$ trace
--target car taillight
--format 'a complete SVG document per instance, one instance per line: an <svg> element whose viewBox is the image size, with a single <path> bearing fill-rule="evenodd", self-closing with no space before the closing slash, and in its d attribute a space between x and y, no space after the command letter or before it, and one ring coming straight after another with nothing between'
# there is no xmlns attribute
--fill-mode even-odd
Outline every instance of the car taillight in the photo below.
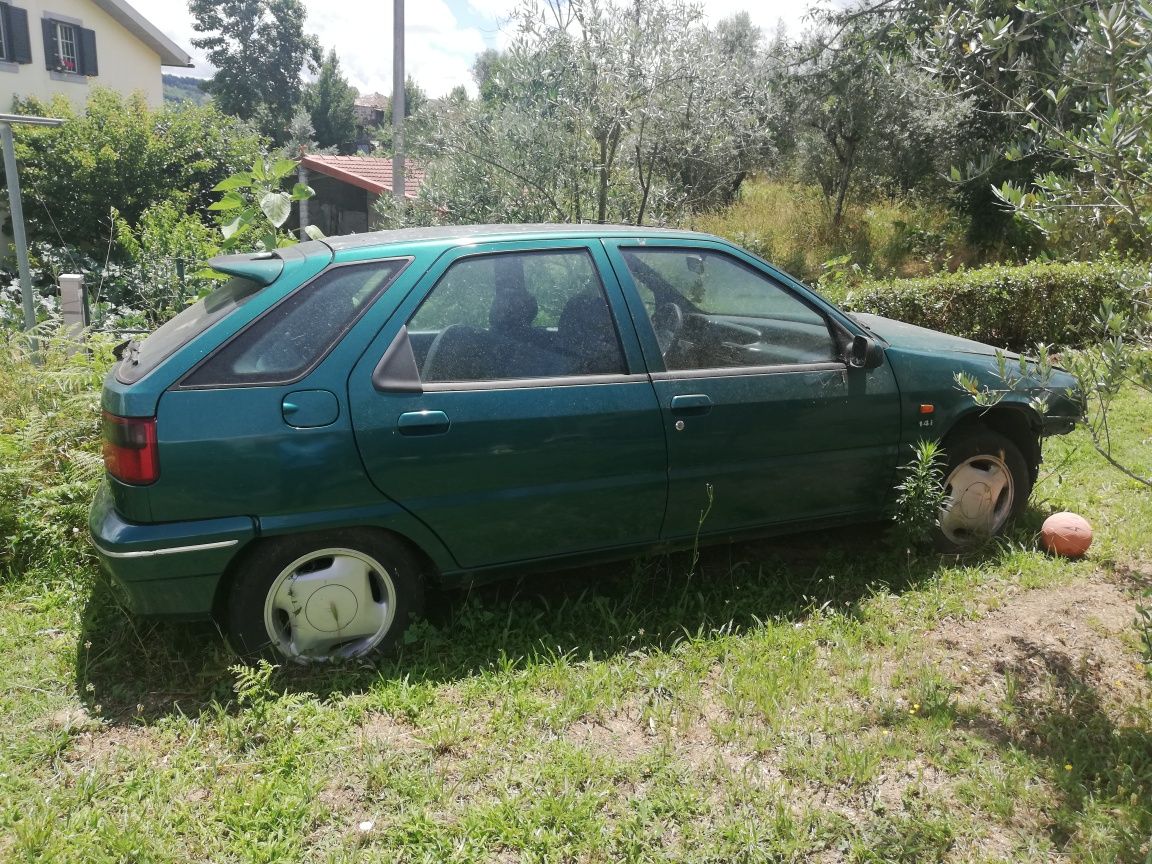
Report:
<svg viewBox="0 0 1152 864"><path fill-rule="evenodd" d="M155 418L126 418L103 412L103 455L106 468L111 476L127 484L144 485L150 484L158 480L159 468Z"/></svg>

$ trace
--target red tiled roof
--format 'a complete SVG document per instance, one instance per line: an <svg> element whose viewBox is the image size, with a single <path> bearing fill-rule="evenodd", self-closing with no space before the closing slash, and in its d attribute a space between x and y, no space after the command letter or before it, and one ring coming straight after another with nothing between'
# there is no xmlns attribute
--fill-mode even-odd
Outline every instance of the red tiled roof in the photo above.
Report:
<svg viewBox="0 0 1152 864"><path fill-rule="evenodd" d="M392 159L357 156L307 155L302 159L301 166L376 194L392 194ZM405 198L416 198L424 178L424 170L411 160L405 160Z"/></svg>

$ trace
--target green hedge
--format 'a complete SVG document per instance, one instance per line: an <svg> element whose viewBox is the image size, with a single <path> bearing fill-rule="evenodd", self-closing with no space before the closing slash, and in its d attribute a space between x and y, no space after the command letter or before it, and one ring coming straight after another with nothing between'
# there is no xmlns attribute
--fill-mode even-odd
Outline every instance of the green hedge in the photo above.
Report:
<svg viewBox="0 0 1152 864"><path fill-rule="evenodd" d="M1021 266L997 266L920 278L867 282L850 291L842 305L850 311L873 313L1015 350L1023 350L1041 343L1078 347L1092 338L1091 329L1096 313L1105 299L1128 303L1148 269L1111 260L1081 263L1032 263Z"/></svg>

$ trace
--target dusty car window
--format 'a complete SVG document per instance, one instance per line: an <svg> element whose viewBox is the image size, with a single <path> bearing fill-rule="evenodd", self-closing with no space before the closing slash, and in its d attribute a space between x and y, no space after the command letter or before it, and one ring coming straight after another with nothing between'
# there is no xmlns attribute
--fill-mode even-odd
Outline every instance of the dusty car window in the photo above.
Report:
<svg viewBox="0 0 1152 864"><path fill-rule="evenodd" d="M222 286L201 300L190 306L168 321L143 341L138 351L124 360L117 368L117 378L124 383L135 383L173 353L245 303L263 287L259 283L238 277L233 277Z"/></svg>
<svg viewBox="0 0 1152 864"><path fill-rule="evenodd" d="M667 369L676 370L805 364L838 361L840 354L824 316L769 278L727 255L699 249L622 249L622 254L642 298Z"/></svg>
<svg viewBox="0 0 1152 864"><path fill-rule="evenodd" d="M187 387L206 387L239 384L262 384L281 383L294 380L317 363L393 280L408 261L404 259L334 268L293 293L254 322L192 372L182 383Z"/></svg>
<svg viewBox="0 0 1152 864"><path fill-rule="evenodd" d="M561 250L542 252L481 255L459 260L446 272L408 323L408 331L423 382L456 382L622 373L625 365L615 325L592 259L584 250Z"/></svg>

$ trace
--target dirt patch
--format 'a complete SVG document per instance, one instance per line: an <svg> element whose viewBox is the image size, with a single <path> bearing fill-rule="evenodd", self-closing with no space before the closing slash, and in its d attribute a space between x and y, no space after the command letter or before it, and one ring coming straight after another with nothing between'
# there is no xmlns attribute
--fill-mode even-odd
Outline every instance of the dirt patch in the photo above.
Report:
<svg viewBox="0 0 1152 864"><path fill-rule="evenodd" d="M644 725L638 711L630 711L602 718L584 718L569 726L564 733L565 739L572 744L618 761L631 761L650 753L656 740L650 729Z"/></svg>
<svg viewBox="0 0 1152 864"><path fill-rule="evenodd" d="M392 752L412 752L424 749L425 746L418 736L417 729L410 724L398 720L386 713L372 713L360 725L360 738L365 745L370 745L370 749Z"/></svg>
<svg viewBox="0 0 1152 864"><path fill-rule="evenodd" d="M942 659L957 687L957 701L971 703L1005 699L1011 689L1036 685L1053 676L1076 676L1079 681L1094 688L1102 703L1129 704L1148 695L1147 680L1133 640L1138 597L1121 585L1098 576L1090 580L1060 587L1023 591L1009 598L1003 605L976 621L946 622L929 635L930 640L945 651Z"/></svg>
<svg viewBox="0 0 1152 864"><path fill-rule="evenodd" d="M146 727L134 726L110 726L97 731L84 731L74 736L66 756L67 761L74 763L83 763L89 765L105 765L128 759L135 759L155 749L152 731Z"/></svg>

